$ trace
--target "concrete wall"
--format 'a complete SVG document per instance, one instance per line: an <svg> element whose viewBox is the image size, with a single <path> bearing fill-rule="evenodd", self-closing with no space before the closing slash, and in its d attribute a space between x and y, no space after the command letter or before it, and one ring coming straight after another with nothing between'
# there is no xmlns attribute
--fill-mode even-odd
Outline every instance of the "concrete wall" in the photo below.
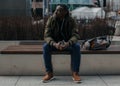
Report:
<svg viewBox="0 0 120 86"><path fill-rule="evenodd" d="M14 16L19 15L17 16L22 15L24 16L25 15L29 16L30 14L31 4L31 0L0 0L0 15L4 16L3 15L5 16L10 15L10 16Z"/></svg>
<svg viewBox="0 0 120 86"><path fill-rule="evenodd" d="M20 55L12 54L0 54L0 75L44 75L45 73L44 63L43 59L43 55L41 54L18 54ZM90 75L109 74L120 74L120 66L119 68L120 62L120 54L82 54L81 64L80 69L80 75ZM52 62L53 62L53 66L55 75L71 75L70 64L70 55L53 55Z"/></svg>

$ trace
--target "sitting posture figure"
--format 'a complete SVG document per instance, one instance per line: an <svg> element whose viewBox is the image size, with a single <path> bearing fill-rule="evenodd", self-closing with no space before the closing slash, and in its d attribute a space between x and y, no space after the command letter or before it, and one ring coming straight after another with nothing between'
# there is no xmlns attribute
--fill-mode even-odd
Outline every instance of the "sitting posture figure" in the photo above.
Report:
<svg viewBox="0 0 120 86"><path fill-rule="evenodd" d="M42 80L43 82L47 82L51 80L52 79L53 79L54 74L52 65L51 58L52 51L58 51L60 52L65 50L66 52L66 50L70 52L71 56L71 69L72 77L75 82L80 82L79 69L81 57L80 48L80 44L76 41L79 39L79 35L77 31L78 31L76 27L76 23L74 19L71 18L73 17L70 17L68 9L66 5L58 5L56 8L55 12L54 13L48 20L46 24L45 29L44 37L46 42L43 47L43 56L46 70L46 74L43 78Z"/></svg>

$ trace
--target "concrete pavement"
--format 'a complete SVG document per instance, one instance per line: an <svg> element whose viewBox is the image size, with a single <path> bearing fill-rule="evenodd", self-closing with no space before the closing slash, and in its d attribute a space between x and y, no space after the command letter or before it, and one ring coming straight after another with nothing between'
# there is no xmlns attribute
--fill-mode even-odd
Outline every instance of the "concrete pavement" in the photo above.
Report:
<svg viewBox="0 0 120 86"><path fill-rule="evenodd" d="M0 76L0 86L120 86L120 75L108 75L100 76L102 75L98 75L96 76L81 76L82 80L82 83L77 84L72 81L72 77L70 76L55 76L56 79L53 80L47 83L42 83L42 81L41 80L43 76Z"/></svg>

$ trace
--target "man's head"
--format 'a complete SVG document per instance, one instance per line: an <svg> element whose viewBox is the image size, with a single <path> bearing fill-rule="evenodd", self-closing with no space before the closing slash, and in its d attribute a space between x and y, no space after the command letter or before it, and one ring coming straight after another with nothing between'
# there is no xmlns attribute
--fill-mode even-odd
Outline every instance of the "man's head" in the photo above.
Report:
<svg viewBox="0 0 120 86"><path fill-rule="evenodd" d="M65 5L58 5L56 8L55 13L56 17L60 18L64 18L65 16L69 14L68 7Z"/></svg>

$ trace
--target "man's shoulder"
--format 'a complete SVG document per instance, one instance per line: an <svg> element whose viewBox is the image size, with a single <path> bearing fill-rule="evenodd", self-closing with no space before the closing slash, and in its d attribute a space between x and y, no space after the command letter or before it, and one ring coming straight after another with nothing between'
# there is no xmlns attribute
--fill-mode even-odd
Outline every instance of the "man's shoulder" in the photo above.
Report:
<svg viewBox="0 0 120 86"><path fill-rule="evenodd" d="M55 20L55 17L53 16L51 16L47 19L51 20Z"/></svg>
<svg viewBox="0 0 120 86"><path fill-rule="evenodd" d="M76 20L72 17L70 16L68 17L69 21L74 22Z"/></svg>
<svg viewBox="0 0 120 86"><path fill-rule="evenodd" d="M67 16L67 19L73 20L75 19L71 16Z"/></svg>
<svg viewBox="0 0 120 86"><path fill-rule="evenodd" d="M54 16L49 16L48 20L49 19L52 19L53 17Z"/></svg>

